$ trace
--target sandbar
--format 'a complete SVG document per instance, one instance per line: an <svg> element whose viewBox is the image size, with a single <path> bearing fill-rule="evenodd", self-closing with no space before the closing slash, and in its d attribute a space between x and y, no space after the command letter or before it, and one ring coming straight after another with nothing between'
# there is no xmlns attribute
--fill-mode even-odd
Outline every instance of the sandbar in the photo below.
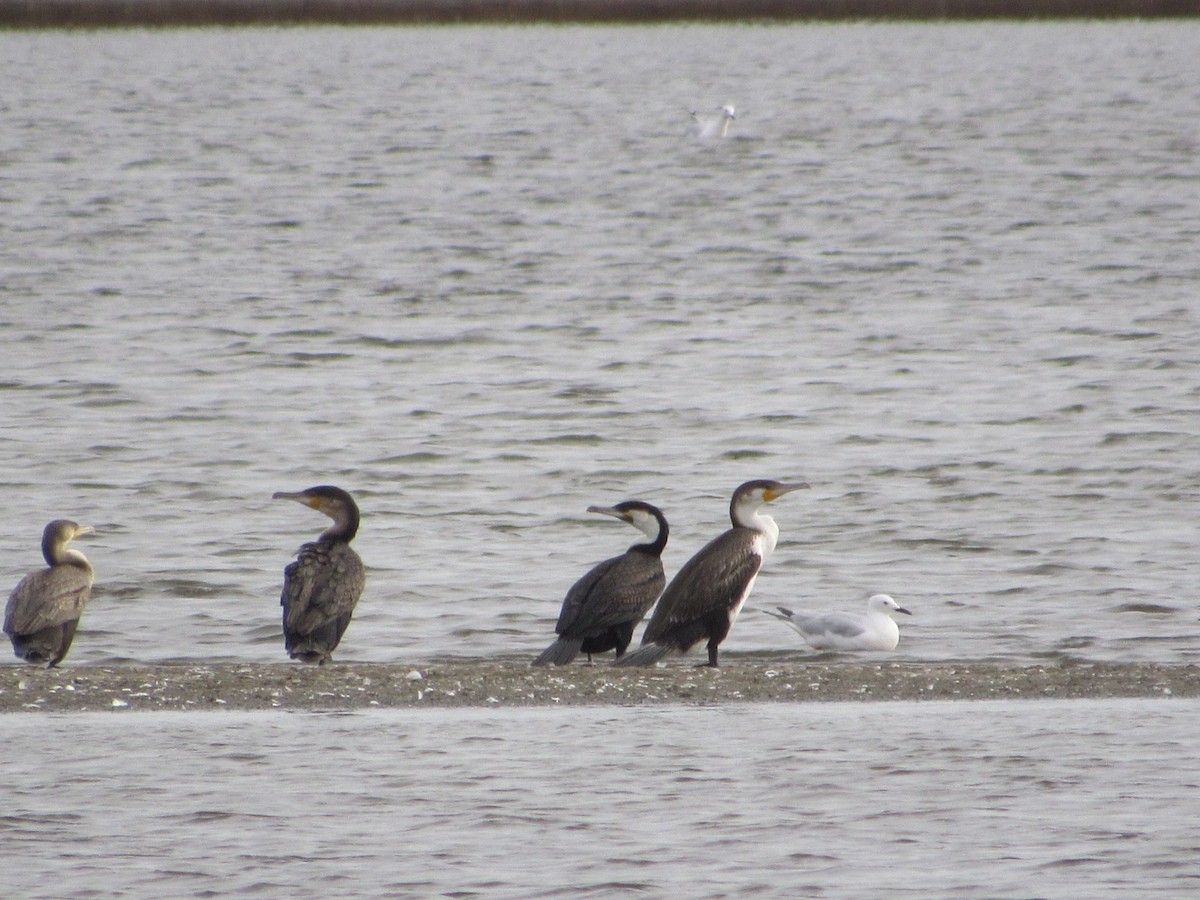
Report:
<svg viewBox="0 0 1200 900"><path fill-rule="evenodd" d="M759 703L1078 698L1200 697L1200 666L1093 662L1065 658L1044 665L938 662L737 658L727 654L719 671L698 666L689 658L677 658L650 669L615 668L606 662L534 669L526 658L470 659L449 658L410 663L334 663L321 667L282 662L277 664L191 663L64 666L50 670L17 665L0 666L0 713L165 710L348 710L369 708L701 705Z"/></svg>

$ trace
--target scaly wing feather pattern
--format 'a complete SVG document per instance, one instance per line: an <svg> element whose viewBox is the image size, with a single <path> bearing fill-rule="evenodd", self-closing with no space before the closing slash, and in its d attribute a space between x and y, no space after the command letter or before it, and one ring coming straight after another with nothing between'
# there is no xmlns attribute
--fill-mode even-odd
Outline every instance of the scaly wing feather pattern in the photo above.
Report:
<svg viewBox="0 0 1200 900"><path fill-rule="evenodd" d="M13 591L8 601L3 630L10 634L32 634L48 627L60 625L79 618L90 596L93 579L89 570L73 565L61 565L32 573L24 578Z"/></svg>
<svg viewBox="0 0 1200 900"><path fill-rule="evenodd" d="M344 617L348 620L358 601L365 583L365 572L360 557L346 543L312 542L303 545L298 552L297 560L286 567L281 602L284 609L284 624L287 631L301 635L310 634L325 623Z"/></svg>
<svg viewBox="0 0 1200 900"><path fill-rule="evenodd" d="M643 643L662 641L675 629L723 609L728 609L738 600L750 579L755 576L762 564L762 557L757 551L754 540L755 533L749 529L733 528L717 537L684 564L663 593L644 634Z"/></svg>
<svg viewBox="0 0 1200 900"><path fill-rule="evenodd" d="M561 635L569 634L580 618L590 598L594 593L598 585L602 584L608 574L622 557L613 557L599 563L576 581L568 591L562 605L554 633Z"/></svg>
<svg viewBox="0 0 1200 900"><path fill-rule="evenodd" d="M662 591L666 581L659 556L636 551L629 552L600 563L579 580L568 592L555 632L566 637L584 637L596 634L614 625L642 618Z"/></svg>

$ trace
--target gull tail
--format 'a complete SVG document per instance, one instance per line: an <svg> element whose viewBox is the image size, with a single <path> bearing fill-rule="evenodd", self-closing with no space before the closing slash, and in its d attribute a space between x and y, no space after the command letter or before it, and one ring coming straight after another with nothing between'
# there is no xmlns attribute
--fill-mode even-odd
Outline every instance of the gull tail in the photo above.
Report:
<svg viewBox="0 0 1200 900"><path fill-rule="evenodd" d="M776 607L780 612L775 612L765 609L760 609L760 611L766 614L779 619L790 622L794 619L795 614L792 610L782 607Z"/></svg>
<svg viewBox="0 0 1200 900"><path fill-rule="evenodd" d="M583 638L559 638L542 652L530 665L537 667L551 665L559 666L569 664L580 652L583 642Z"/></svg>
<svg viewBox="0 0 1200 900"><path fill-rule="evenodd" d="M649 666L655 664L667 655L673 649L670 645L652 644L645 645L633 652L624 655L612 664L619 666Z"/></svg>

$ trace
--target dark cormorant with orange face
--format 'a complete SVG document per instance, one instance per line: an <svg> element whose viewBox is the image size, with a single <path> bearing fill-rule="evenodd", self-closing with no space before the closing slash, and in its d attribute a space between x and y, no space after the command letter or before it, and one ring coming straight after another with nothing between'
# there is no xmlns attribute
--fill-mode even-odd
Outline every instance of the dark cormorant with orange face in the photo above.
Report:
<svg viewBox="0 0 1200 900"><path fill-rule="evenodd" d="M298 550L297 559L286 567L281 598L285 647L291 658L311 663L324 664L338 645L349 624L365 583L365 571L360 556L349 546L361 523L359 509L349 493L337 487L317 486L297 493L277 492L272 498L297 501L330 516L334 523L313 542L303 544Z"/></svg>

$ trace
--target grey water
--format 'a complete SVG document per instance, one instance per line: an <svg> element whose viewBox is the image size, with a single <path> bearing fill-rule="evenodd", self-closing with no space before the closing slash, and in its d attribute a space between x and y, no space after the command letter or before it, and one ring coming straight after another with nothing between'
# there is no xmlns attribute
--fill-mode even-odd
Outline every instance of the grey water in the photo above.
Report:
<svg viewBox="0 0 1200 900"><path fill-rule="evenodd" d="M0 882L7 897L183 896L540 897L580 896L705 897L1184 897L1197 891L1200 822L1194 749L1197 701L1081 701L780 705L707 708L368 711L350 714L157 713L8 716L0 749L5 775Z"/></svg>
<svg viewBox="0 0 1200 900"><path fill-rule="evenodd" d="M333 482L359 498L369 585L338 658L369 662L535 652L548 641L563 593L587 569L640 537L585 507L638 497L662 506L672 525L667 574L726 526L731 489L748 478L807 479L813 487L774 506L783 537L725 648L730 652L803 652L797 637L755 608L857 609L868 591L890 592L917 615L903 624L901 658L1027 661L1068 655L1107 660L1194 661L1200 648L1195 598L1200 386L1199 24L1126 22L1038 24L224 29L0 34L0 484L0 577L10 585L39 564L38 533L48 519L69 516L101 531L85 542L98 583L68 664L186 660L283 661L277 606L282 566L327 520L270 494ZM689 135L690 110L737 106L729 139L701 142Z"/></svg>
<svg viewBox="0 0 1200 900"><path fill-rule="evenodd" d="M783 535L725 649L806 658L797 638L758 608L857 609L867 591L888 591L917 615L903 622L898 659L1024 663L1065 658L1194 664L1200 651L1196 603L1200 286L1200 24L1123 22L1050 24L274 29L0 34L0 577L9 586L38 564L38 533L48 519L68 516L100 530L80 544L97 568L97 587L67 665L188 661L284 662L277 604L282 567L324 520L270 494L333 482L359 498L368 587L337 659L409 662L444 656L532 655L548 642L563 593L584 570L639 537L585 507L638 497L661 505L672 524L667 574L726 525L729 492L749 477L809 480L772 509ZM1057 896L1187 895L1196 889L1195 702L1174 700L577 710L4 717L0 825L4 896L332 895ZM739 112L728 140L698 142L688 115L728 103Z"/></svg>

